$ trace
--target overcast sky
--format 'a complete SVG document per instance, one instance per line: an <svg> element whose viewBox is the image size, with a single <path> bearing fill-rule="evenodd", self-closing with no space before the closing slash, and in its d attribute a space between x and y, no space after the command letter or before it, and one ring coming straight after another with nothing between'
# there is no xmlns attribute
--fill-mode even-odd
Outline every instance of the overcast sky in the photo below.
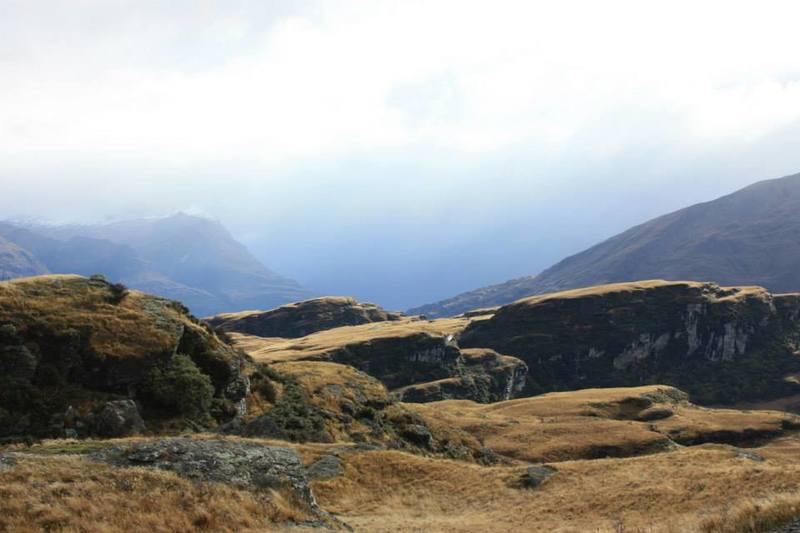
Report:
<svg viewBox="0 0 800 533"><path fill-rule="evenodd" d="M755 181L800 172L800 3L760 1L627 2L381 1L67 1L0 1L0 217L35 217L58 221L92 221L189 211L220 219L270 267L322 293L349 294L397 308L425 303L468 289L541 270L561 258L653 216L726 193Z"/></svg>

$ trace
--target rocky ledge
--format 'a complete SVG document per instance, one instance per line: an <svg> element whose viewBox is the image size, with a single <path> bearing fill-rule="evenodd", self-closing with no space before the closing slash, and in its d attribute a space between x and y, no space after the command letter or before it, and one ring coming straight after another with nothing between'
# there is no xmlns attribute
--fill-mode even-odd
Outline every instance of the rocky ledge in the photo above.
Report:
<svg viewBox="0 0 800 533"><path fill-rule="evenodd" d="M144 467L170 471L192 481L222 483L247 490L266 490L271 489L290 493L296 502L301 502L307 512L318 520L302 525L322 527L343 525L319 507L309 485L308 474L297 451L290 448L253 443L224 440L197 440L185 438L175 438L139 443L114 446L90 454L90 459L121 467Z"/></svg>
<svg viewBox="0 0 800 533"><path fill-rule="evenodd" d="M355 299L347 297L325 297L288 304L268 311L250 311L217 315L208 319L209 324L221 331L237 332L266 337L297 338L319 331L345 326L351 326L376 322L399 320L404 316L400 313L389 312L374 304L357 302Z"/></svg>

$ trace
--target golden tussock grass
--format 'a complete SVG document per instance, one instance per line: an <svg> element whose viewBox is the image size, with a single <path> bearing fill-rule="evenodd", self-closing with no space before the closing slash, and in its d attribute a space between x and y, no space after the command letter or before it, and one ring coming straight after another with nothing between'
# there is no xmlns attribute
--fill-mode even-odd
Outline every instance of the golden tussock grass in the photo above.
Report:
<svg viewBox="0 0 800 533"><path fill-rule="evenodd" d="M726 439L732 441L780 434L787 424L797 424L797 418L789 414L772 411L740 411L697 407L682 399L686 396L672 387L654 385L634 388L589 389L574 392L556 393L490 404L479 404L465 400L453 400L421 404L405 404L407 408L441 424L464 430L497 453L512 459L536 462L594 458L608 456L622 457L662 451L672 445L671 439L682 442ZM649 409L665 409L666 418L640 422L639 417Z"/></svg>
<svg viewBox="0 0 800 533"><path fill-rule="evenodd" d="M513 304L528 305L533 305L551 300L568 299L605 295L613 293L626 293L662 287L685 286L699 288L703 287L707 283L691 281L668 281L656 279L591 286L529 297L518 300ZM747 296L760 294L767 295L767 291L763 287L753 286L744 286L740 287L720 287L726 291L731 291L726 295L721 297L720 300L740 298Z"/></svg>
<svg viewBox="0 0 800 533"><path fill-rule="evenodd" d="M0 323L8 322L24 328L32 324L43 324L52 334L61 335L89 326L92 330L90 341L96 352L113 357L133 357L163 351L174 343L176 333L159 325L154 317L142 309L142 300L160 301L133 290L117 304L109 301L110 291L105 285L90 282L87 278L69 275L50 275L31 278L23 278L0 283ZM158 311L175 323L180 320L179 314L163 301Z"/></svg>
<svg viewBox="0 0 800 533"><path fill-rule="evenodd" d="M390 451L353 455L346 459L345 475L334 480L315 483L315 490L322 505L335 512L359 531L560 531L564 532L613 531L687 532L692 531L749 531L741 525L755 524L753 531L761 531L764 525L777 524L794 515L799 500L800 465L772 459L762 463L741 458L733 447L722 445L705 445L671 452L632 458L554 463L559 472L536 489L525 489L516 484L525 467L485 467L453 461L439 460ZM800 452L800 441L793 444L795 452Z"/></svg>
<svg viewBox="0 0 800 533"><path fill-rule="evenodd" d="M388 402L388 392L385 386L378 380L350 366L336 363L316 361L298 361L294 362L277 363L273 366L277 371L295 378L304 389L308 392L310 400L314 405L333 412L340 412L342 400L348 401L355 405L362 404L366 402Z"/></svg>
<svg viewBox="0 0 800 533"><path fill-rule="evenodd" d="M351 344L387 338L400 338L421 333L444 336L457 333L465 328L470 320L466 318L452 318L427 321L414 318L406 318L396 321L377 322L353 326L346 326L314 333L305 337L294 339L268 338L238 333L230 333L230 337L234 340L236 346L242 349L259 362L271 363L313 359L322 360L326 359L329 353Z"/></svg>
<svg viewBox="0 0 800 533"><path fill-rule="evenodd" d="M300 521L308 518L296 510L290 498L276 492L253 493L218 484L193 483L182 479L171 473L137 468L118 468L92 463L73 457L29 457L19 459L18 466L0 474L0 531L28 532L50 530L82 532L153 531L161 532L202 530L219 531L253 531L278 530L276 524L291 520Z"/></svg>

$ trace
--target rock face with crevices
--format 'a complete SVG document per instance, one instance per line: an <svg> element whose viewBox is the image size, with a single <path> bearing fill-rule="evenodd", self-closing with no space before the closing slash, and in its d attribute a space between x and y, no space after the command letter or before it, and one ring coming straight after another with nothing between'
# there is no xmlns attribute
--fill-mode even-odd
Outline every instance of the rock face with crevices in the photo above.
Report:
<svg viewBox="0 0 800 533"><path fill-rule="evenodd" d="M486 403L508 400L518 396L524 389L528 373L528 366L517 357L504 356L490 349L472 349L459 349L459 357L453 366L453 376L433 381L412 384L393 391L395 396L402 401L411 402L428 402L449 399L470 399L477 402Z"/></svg>
<svg viewBox="0 0 800 533"><path fill-rule="evenodd" d="M489 348L521 358L531 369L524 394L595 387L630 386L649 383L662 383L676 386L690 393L695 401L703 403L725 403L745 399L759 399L791 393L796 387L783 378L800 369L800 360L797 356L800 307L800 295L773 295L759 287L722 288L712 283L645 281L587 288L524 299L498 309L490 319L472 322L459 338L460 346Z"/></svg>

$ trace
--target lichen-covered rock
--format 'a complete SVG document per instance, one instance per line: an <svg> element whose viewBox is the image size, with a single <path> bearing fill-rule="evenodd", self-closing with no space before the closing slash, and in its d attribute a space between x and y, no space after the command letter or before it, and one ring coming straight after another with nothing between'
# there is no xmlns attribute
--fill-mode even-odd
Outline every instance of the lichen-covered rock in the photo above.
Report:
<svg viewBox="0 0 800 533"><path fill-rule="evenodd" d="M318 506L310 487L307 474L299 455L294 449L252 443L221 440L199 440L176 438L111 447L93 453L89 456L95 460L122 467L145 467L171 471L182 477L196 481L222 483L249 490L268 489L289 490L297 500L304 503L308 511L325 521L331 521L331 517Z"/></svg>
<svg viewBox="0 0 800 533"><path fill-rule="evenodd" d="M106 437L126 437L140 433L146 428L137 406L133 400L119 400L117 401L108 402L96 417L96 432L99 436Z"/></svg>
<svg viewBox="0 0 800 533"><path fill-rule="evenodd" d="M536 488L540 485L547 479L557 473L557 469L544 465L529 466L521 479L521 485L526 488Z"/></svg>
<svg viewBox="0 0 800 533"><path fill-rule="evenodd" d="M208 319L209 323L220 330L230 332L238 332L267 337L298 338L319 331L340 327L357 325L375 322L399 320L403 315L399 313L388 312L375 304L361 303L349 297L323 297L285 305L269 311L252 311L222 314Z"/></svg>
<svg viewBox="0 0 800 533"><path fill-rule="evenodd" d="M311 480L327 480L332 479L342 474L343 471L341 459L334 455L324 455L317 460L308 467L308 475Z"/></svg>
<svg viewBox="0 0 800 533"><path fill-rule="evenodd" d="M16 459L8 455L0 454L0 473L6 470L8 470L16 466Z"/></svg>
<svg viewBox="0 0 800 533"><path fill-rule="evenodd" d="M793 387L783 379L788 373L800 371L800 359L793 355L799 346L800 297L796 295L774 295L758 287L723 288L711 283L646 281L595 287L527 298L498 309L491 318L472 322L461 335L459 342L462 347L488 347L520 358L528 365L530 373L525 390L525 396L549 391L659 383L674 385L690 393L695 401L703 403L722 403L745 399L757 399L791 393Z"/></svg>

